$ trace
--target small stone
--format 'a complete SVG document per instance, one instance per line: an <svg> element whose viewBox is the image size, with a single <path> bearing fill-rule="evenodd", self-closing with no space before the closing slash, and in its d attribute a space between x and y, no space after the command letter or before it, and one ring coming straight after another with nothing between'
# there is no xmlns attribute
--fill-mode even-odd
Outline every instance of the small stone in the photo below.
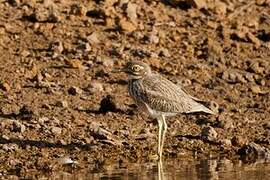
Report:
<svg viewBox="0 0 270 180"><path fill-rule="evenodd" d="M49 118L47 117L42 117L38 119L38 123L42 125L43 124L49 122Z"/></svg>
<svg viewBox="0 0 270 180"><path fill-rule="evenodd" d="M260 86L256 85L255 85L250 88L253 93L258 94L262 93L262 89L261 91Z"/></svg>
<svg viewBox="0 0 270 180"><path fill-rule="evenodd" d="M88 42L93 45L95 44L99 44L100 42L99 38L99 34L97 32L93 32L92 34L87 37Z"/></svg>
<svg viewBox="0 0 270 180"><path fill-rule="evenodd" d="M123 18L119 21L119 25L121 29L122 30L128 32L132 32L136 30L136 26L132 23Z"/></svg>
<svg viewBox="0 0 270 180"><path fill-rule="evenodd" d="M115 97L111 96L112 95L107 95L106 97L101 100L100 105L99 112L103 113L112 112L117 112L119 109L116 102Z"/></svg>
<svg viewBox="0 0 270 180"><path fill-rule="evenodd" d="M68 102L64 100L61 100L56 102L56 106L66 108L68 107Z"/></svg>
<svg viewBox="0 0 270 180"><path fill-rule="evenodd" d="M218 116L217 124L218 126L219 127L226 130L234 128L234 127L233 123L231 119L228 115L229 114L222 114Z"/></svg>
<svg viewBox="0 0 270 180"><path fill-rule="evenodd" d="M72 6L71 4L70 14L74 15L81 16L85 15L87 10L86 9L83 5L79 4L73 4Z"/></svg>
<svg viewBox="0 0 270 180"><path fill-rule="evenodd" d="M158 44L159 42L159 37L157 35L151 34L149 37L150 44L151 43Z"/></svg>
<svg viewBox="0 0 270 180"><path fill-rule="evenodd" d="M16 120L14 121L13 122L12 127L12 131L17 132L23 133L26 129L25 125L24 125L18 121Z"/></svg>
<svg viewBox="0 0 270 180"><path fill-rule="evenodd" d="M162 56L166 57L170 57L171 56L168 49L164 48L163 48L161 49L160 50L159 55Z"/></svg>
<svg viewBox="0 0 270 180"><path fill-rule="evenodd" d="M261 42L257 37L252 34L253 33L248 32L247 35L248 39L253 43L254 43L256 48L259 48L261 46Z"/></svg>
<svg viewBox="0 0 270 180"><path fill-rule="evenodd" d="M4 82L0 82L0 89L4 90L5 91L10 91L11 89L11 88L8 83Z"/></svg>
<svg viewBox="0 0 270 180"><path fill-rule="evenodd" d="M82 63L83 62L77 59L72 59L74 60L68 60L67 59L66 64L72 68L78 69L82 70L80 69L84 69L84 67Z"/></svg>
<svg viewBox="0 0 270 180"><path fill-rule="evenodd" d="M92 93L97 93L98 92L99 93L104 91L104 89L102 83L96 82L91 82L89 85L89 91Z"/></svg>
<svg viewBox="0 0 270 180"><path fill-rule="evenodd" d="M234 137L233 137L231 141L233 146L242 147L242 146L247 144L248 143L248 139L245 137L240 136L236 136Z"/></svg>
<svg viewBox="0 0 270 180"><path fill-rule="evenodd" d="M68 91L69 94L74 95L81 94L82 92L82 91L79 87L73 86L69 88Z"/></svg>
<svg viewBox="0 0 270 180"><path fill-rule="evenodd" d="M215 13L221 16L225 16L227 12L227 5L225 3L218 1L215 3L214 11L215 9Z"/></svg>
<svg viewBox="0 0 270 180"><path fill-rule="evenodd" d="M137 5L133 3L129 2L127 6L126 12L129 19L133 22L135 22L137 18L137 11L136 13L137 9Z"/></svg>
<svg viewBox="0 0 270 180"><path fill-rule="evenodd" d="M17 144L4 144L1 149L7 152L17 151L19 149Z"/></svg>
<svg viewBox="0 0 270 180"><path fill-rule="evenodd" d="M60 164L65 165L78 164L78 162L77 161L73 161L70 157L64 157L59 159Z"/></svg>
<svg viewBox="0 0 270 180"><path fill-rule="evenodd" d="M51 127L51 132L56 136L57 136L61 135L62 131L63 130L59 127Z"/></svg>
<svg viewBox="0 0 270 180"><path fill-rule="evenodd" d="M53 42L55 43L51 44L51 48L49 48L53 51L54 55L54 56L58 55L62 53L64 49L63 44L61 41L56 41L58 42Z"/></svg>
<svg viewBox="0 0 270 180"><path fill-rule="evenodd" d="M217 139L217 135L218 135L214 128L210 126L206 127L204 127L201 132L201 136L203 140L211 141L215 141Z"/></svg>
<svg viewBox="0 0 270 180"><path fill-rule="evenodd" d="M229 147L233 145L232 144L231 140L227 139L223 139L219 141L221 142L220 143L224 146L225 146Z"/></svg>

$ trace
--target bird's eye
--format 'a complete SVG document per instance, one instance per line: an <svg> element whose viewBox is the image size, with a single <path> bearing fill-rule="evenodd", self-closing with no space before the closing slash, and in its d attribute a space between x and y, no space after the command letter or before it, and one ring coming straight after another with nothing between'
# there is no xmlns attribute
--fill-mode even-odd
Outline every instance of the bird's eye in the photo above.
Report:
<svg viewBox="0 0 270 180"><path fill-rule="evenodd" d="M133 65L132 68L132 70L136 72L140 71L141 67L138 65Z"/></svg>

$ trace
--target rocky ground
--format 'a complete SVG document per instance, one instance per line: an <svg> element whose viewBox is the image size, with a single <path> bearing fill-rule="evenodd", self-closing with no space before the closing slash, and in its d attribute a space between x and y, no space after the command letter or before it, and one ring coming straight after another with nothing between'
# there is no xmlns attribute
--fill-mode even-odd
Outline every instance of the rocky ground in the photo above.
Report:
<svg viewBox="0 0 270 180"><path fill-rule="evenodd" d="M127 81L125 75L111 73L113 68L120 67L130 60L139 60L149 63L153 69L184 88L193 95L208 102L207 104L218 112L218 116L194 115L181 115L168 119L168 132L164 151L165 159L182 157L189 158L198 157L221 156L231 159L240 158L251 159L270 156L270 0L250 0L246 1L230 0L99 0L92 1L54 0L0 0L0 7L0 170L2 177L21 177L39 172L48 173L60 170L73 171L77 168L99 169L103 164L148 161L150 155L155 153L157 148L157 123L145 115L140 116L136 110L136 106L128 95L126 88ZM76 164L76 166L64 166L64 164Z"/></svg>

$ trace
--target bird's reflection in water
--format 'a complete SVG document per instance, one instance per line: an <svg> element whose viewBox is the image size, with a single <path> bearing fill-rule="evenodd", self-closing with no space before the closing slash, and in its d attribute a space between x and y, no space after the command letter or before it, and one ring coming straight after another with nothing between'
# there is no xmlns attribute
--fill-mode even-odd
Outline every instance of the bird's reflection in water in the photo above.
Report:
<svg viewBox="0 0 270 180"><path fill-rule="evenodd" d="M162 159L161 159L157 162L158 164L158 180L164 180L164 175L163 166Z"/></svg>
<svg viewBox="0 0 270 180"><path fill-rule="evenodd" d="M117 164L104 165L104 166L97 168L92 169L94 170L86 169L74 170L73 173L65 173L63 177L63 172L56 172L52 175L58 179L100 179L105 180L110 179L149 180L147 179L156 180L162 180L201 179L209 180L224 179L269 179L270 169L270 159L263 159L252 162L247 162L239 160L232 161L225 158L221 159L211 159L207 160L187 159L165 159L162 161L158 161L146 163L126 163L121 165ZM44 177L44 173L40 176L36 175L35 177Z"/></svg>

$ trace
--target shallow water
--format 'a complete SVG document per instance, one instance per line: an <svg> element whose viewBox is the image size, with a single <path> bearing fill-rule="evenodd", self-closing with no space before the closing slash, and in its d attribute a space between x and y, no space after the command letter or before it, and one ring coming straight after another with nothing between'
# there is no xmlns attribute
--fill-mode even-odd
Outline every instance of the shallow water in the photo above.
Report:
<svg viewBox="0 0 270 180"><path fill-rule="evenodd" d="M226 159L217 159L199 160L171 159L167 159L161 163L162 162L154 162L142 164L133 163L129 164L115 165L105 166L98 170L89 172L85 171L78 174L61 173L53 177L59 177L56 179L100 179L104 180L108 179L119 180L125 179L132 180L149 180L172 180L187 179L191 180L202 179L208 180L225 179L232 179L236 180L240 179L249 180L259 180L270 179L270 161L264 160L258 160L252 163L245 163L239 160L233 162L233 161Z"/></svg>

